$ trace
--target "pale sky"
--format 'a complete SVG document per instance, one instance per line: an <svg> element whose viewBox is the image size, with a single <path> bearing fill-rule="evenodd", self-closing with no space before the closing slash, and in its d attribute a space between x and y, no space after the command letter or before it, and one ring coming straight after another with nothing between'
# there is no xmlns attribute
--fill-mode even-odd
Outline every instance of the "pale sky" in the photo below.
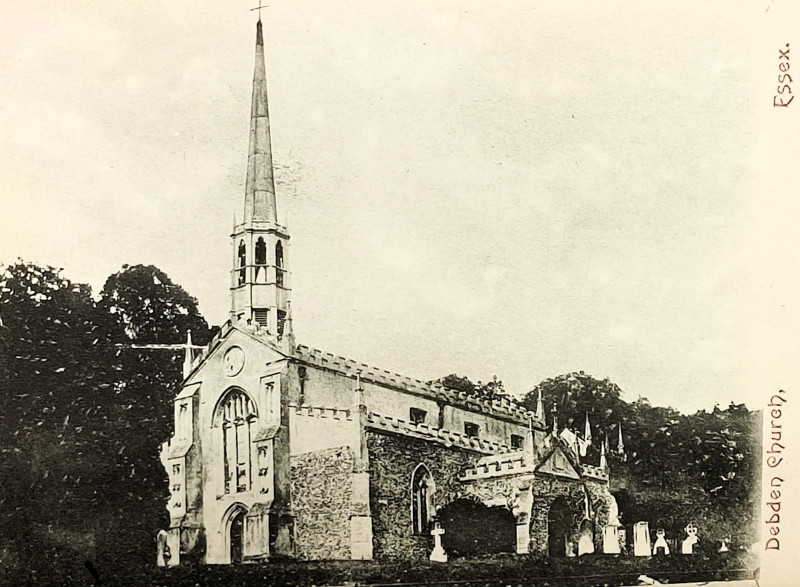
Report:
<svg viewBox="0 0 800 587"><path fill-rule="evenodd" d="M796 134L800 102L780 111L772 107L783 37L776 31L787 25L785 2L457 1L275 0L263 13L279 215L290 228L294 327L299 342L424 380L455 372L485 381L496 374L512 393L523 393L545 378L578 370L619 383L630 401L642 394L655 404L691 410L744 401L754 408L798 364L798 263L794 235L800 225L791 165L797 157L779 142ZM255 1L0 2L0 199L0 263L23 259L63 267L66 276L101 290L105 278L126 264L155 264L198 299L202 313L215 325L227 319L232 213L243 199L255 35Z"/></svg>

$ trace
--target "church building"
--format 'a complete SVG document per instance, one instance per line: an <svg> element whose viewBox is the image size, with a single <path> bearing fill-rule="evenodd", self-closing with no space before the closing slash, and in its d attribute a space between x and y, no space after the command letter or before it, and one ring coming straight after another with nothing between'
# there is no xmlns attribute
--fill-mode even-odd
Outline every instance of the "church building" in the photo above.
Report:
<svg viewBox="0 0 800 587"><path fill-rule="evenodd" d="M584 463L591 440L590 423L580 435L558 428L555 415L547 416L540 400L534 412L507 398L490 400L374 367L296 342L292 326L290 234L277 220L262 28L260 20L257 27L246 189L231 237L230 318L205 348L195 350L187 343L184 379L174 401L174 435L161 446L161 458L170 480L169 525L165 537L169 566L185 563L225 564L290 558L299 560L421 558L436 557L461 534L473 532L479 544L486 519L499 520L493 531L502 532L505 551L559 556L577 555L602 548L603 530L616 522L616 505L608 489L609 472L602 444L598 462ZM458 520L459 512L473 512L476 519Z"/></svg>

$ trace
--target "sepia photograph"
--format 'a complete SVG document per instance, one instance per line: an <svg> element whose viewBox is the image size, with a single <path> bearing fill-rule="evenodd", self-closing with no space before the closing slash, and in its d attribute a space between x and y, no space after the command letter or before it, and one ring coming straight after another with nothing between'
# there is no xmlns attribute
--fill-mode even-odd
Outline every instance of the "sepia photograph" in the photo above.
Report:
<svg viewBox="0 0 800 587"><path fill-rule="evenodd" d="M800 376L800 257L797 253L800 111L792 65L800 8L785 1L706 2L398 0L153 1L64 3L3 1L0 27L0 584L48 586L362 586L395 585L604 587L667 585L792 586L792 553L797 544L794 386Z"/></svg>

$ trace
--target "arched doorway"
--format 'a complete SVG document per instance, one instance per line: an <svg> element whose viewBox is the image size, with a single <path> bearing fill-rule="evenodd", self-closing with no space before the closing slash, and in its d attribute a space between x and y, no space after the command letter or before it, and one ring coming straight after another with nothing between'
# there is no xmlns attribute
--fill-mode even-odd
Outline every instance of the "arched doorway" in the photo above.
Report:
<svg viewBox="0 0 800 587"><path fill-rule="evenodd" d="M234 564L241 563L243 559L244 529L244 524L245 514L243 510L238 510L231 515L229 526L230 563Z"/></svg>
<svg viewBox="0 0 800 587"><path fill-rule="evenodd" d="M512 553L516 552L516 520L512 512L503 507L489 507L477 500L461 498L452 502L440 510L438 517L445 531L442 540L443 548L452 556L472 556L485 554Z"/></svg>
<svg viewBox="0 0 800 587"><path fill-rule="evenodd" d="M567 545L572 529L572 513L565 498L559 497L554 500L551 506L548 515L548 555L551 557L565 557L567 554Z"/></svg>

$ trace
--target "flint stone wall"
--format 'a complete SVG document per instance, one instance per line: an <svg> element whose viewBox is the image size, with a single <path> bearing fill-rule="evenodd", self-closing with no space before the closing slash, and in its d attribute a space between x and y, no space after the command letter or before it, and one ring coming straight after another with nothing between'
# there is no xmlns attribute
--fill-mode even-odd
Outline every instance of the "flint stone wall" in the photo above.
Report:
<svg viewBox="0 0 800 587"><path fill-rule="evenodd" d="M559 497L565 498L573 515L573 519L571 540L577 544L580 524L585 517L585 499L584 484L588 490L590 498L591 518L594 524L594 543L597 552L602 552L602 528L607 523L611 496L606 483L590 480L577 481L565 480L549 476L542 476L533 480L533 503L531 513L531 553L548 555L548 515L553 502Z"/></svg>
<svg viewBox="0 0 800 587"><path fill-rule="evenodd" d="M303 560L338 559L350 559L350 516L354 455L349 447L340 447L291 456L291 480L293 511L295 518L295 548L297 558Z"/></svg>
<svg viewBox="0 0 800 587"><path fill-rule="evenodd" d="M432 475L435 487L434 498L434 510L443 506L463 495L464 487L458 480L459 472L466 466L474 464L481 455L461 448L447 447L420 439L404 437L368 430L366 434L370 463L370 504L372 516L374 543L374 555L375 559L398 558L424 558L428 556L433 546L432 536L418 536L413 534L411 511L411 480L413 472L420 463L424 464Z"/></svg>

